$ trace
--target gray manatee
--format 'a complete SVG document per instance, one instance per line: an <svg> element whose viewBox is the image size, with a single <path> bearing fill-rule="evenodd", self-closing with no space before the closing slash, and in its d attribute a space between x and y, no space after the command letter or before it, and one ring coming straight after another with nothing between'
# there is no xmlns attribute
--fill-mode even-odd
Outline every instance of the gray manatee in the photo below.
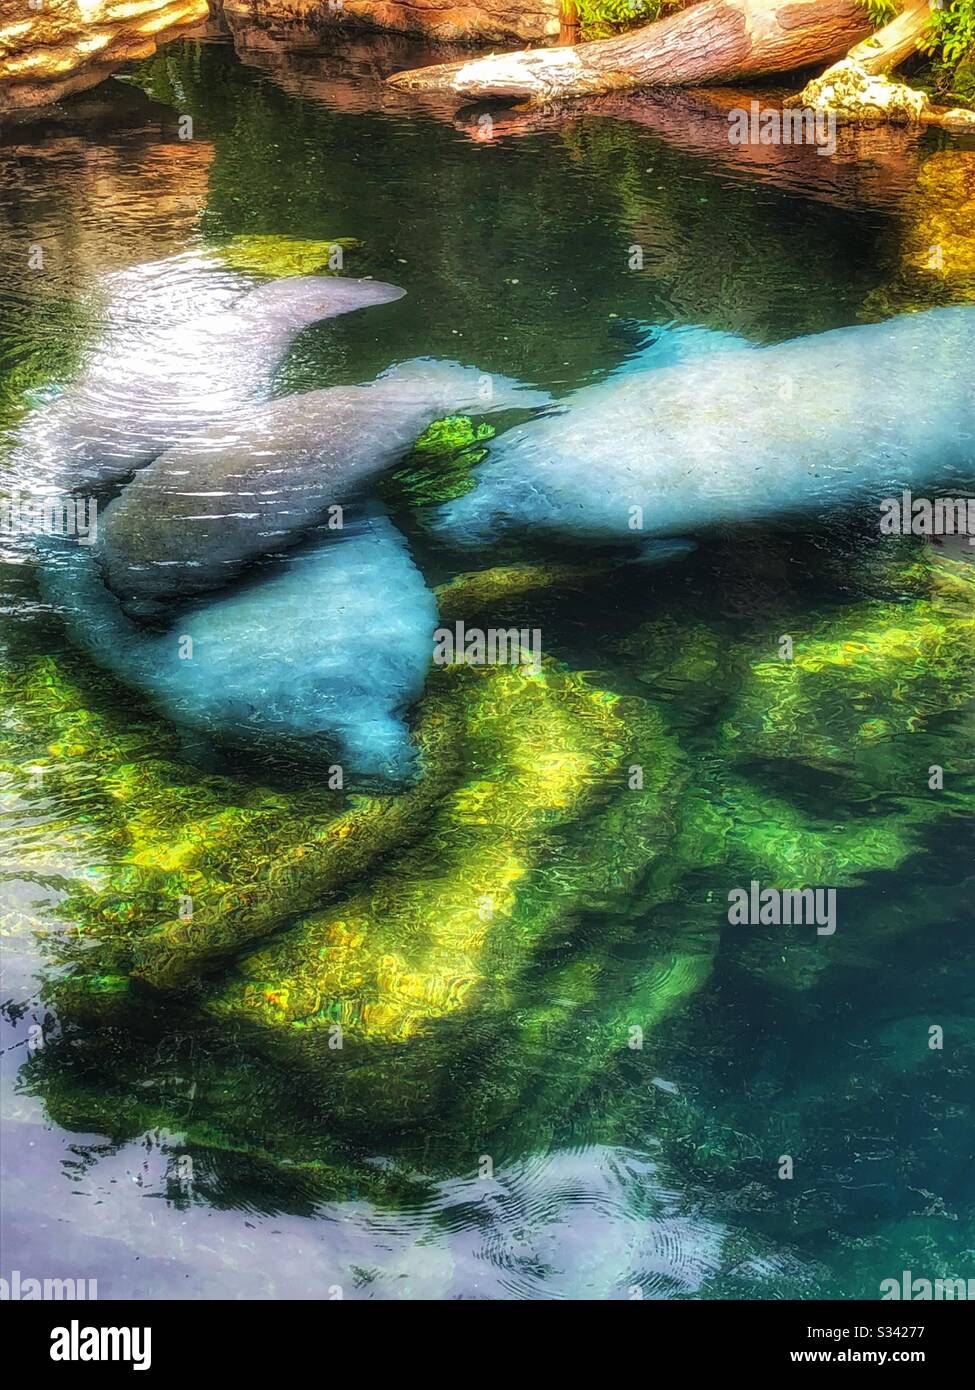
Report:
<svg viewBox="0 0 975 1390"><path fill-rule="evenodd" d="M231 745L278 748L325 762L337 762L351 774L396 781L410 775L415 757L403 717L420 695L431 661L437 604L412 560L403 538L384 516L371 516L328 543L291 555L278 573L199 607L162 635L152 635L126 617L117 600L102 584L89 549L62 543L46 552L40 571L41 594L61 613L71 640L98 664L147 697L169 719Z"/></svg>
<svg viewBox="0 0 975 1390"><path fill-rule="evenodd" d="M28 416L17 436L15 463L21 485L72 491L122 479L169 447L218 422L232 424L246 407L267 397L275 369L300 331L317 321L401 298L406 291L381 282L309 276L283 279L254 288L216 310L153 324L125 322L114 304L106 337L95 347L82 374L51 403ZM132 291L135 283L131 276L120 283Z"/></svg>
<svg viewBox="0 0 975 1390"><path fill-rule="evenodd" d="M145 613L162 600L203 592L229 582L249 559L291 545L335 505L343 506L403 456L423 429L437 418L458 409L486 412L547 403L549 396L455 362L415 358L395 366L368 384L335 387L289 396L262 406L231 429L215 428L185 444L169 450L140 472L100 518L97 552L105 580L133 612Z"/></svg>
<svg viewBox="0 0 975 1390"><path fill-rule="evenodd" d="M975 307L961 306L905 315L880 324L839 329L769 347L726 350L654 369L623 373L574 393L552 411L497 438L476 473L476 488L433 512L433 530L458 546L480 546L506 532L526 531L589 544L638 544L646 537L681 537L720 525L809 513L823 516L836 506L883 498L923 482L972 482L975 469ZM653 541L644 550L652 559Z"/></svg>

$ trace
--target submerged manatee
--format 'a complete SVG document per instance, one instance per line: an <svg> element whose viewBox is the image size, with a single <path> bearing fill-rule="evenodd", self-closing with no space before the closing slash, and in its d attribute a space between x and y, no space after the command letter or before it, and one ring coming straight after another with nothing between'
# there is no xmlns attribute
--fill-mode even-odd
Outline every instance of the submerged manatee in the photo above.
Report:
<svg viewBox="0 0 975 1390"><path fill-rule="evenodd" d="M122 598L145 606L175 595L186 596L226 584L249 559L293 543L332 506L348 503L362 487L396 464L427 425L453 409L485 412L548 403L547 395L523 389L518 383L449 361L415 359L394 366L373 382L292 395L259 408L231 431L219 427L160 456L133 481L102 517L99 557L107 584Z"/></svg>
<svg viewBox="0 0 975 1390"><path fill-rule="evenodd" d="M292 557L281 572L193 611L168 633L153 637L126 618L114 596L104 588L89 554L82 548L60 550L41 571L42 593L63 614L71 639L95 661L150 698L169 719L235 745L277 743L326 762L332 757L353 774L399 779L412 771L413 751L402 716L419 697L431 659L437 604L409 555L405 541L385 517L371 517L340 539Z"/></svg>
<svg viewBox="0 0 975 1390"><path fill-rule="evenodd" d="M119 480L177 442L188 439L214 422L235 423L243 407L266 396L276 367L299 332L316 321L401 298L406 291L380 282L308 276L283 279L252 289L226 307L150 329L117 322L80 377L47 407L30 416L20 430L17 450L23 482L67 491Z"/></svg>
<svg viewBox="0 0 975 1390"><path fill-rule="evenodd" d="M924 482L970 482L975 471L975 308L963 306L903 316L882 324L844 328L770 347L727 351L655 370L622 374L574 393L561 409L511 431L491 445L474 490L439 509L433 524L437 532L460 545L480 545L507 530L547 531L584 544L638 543L643 537L683 536L718 525L825 510L837 505L886 496Z"/></svg>

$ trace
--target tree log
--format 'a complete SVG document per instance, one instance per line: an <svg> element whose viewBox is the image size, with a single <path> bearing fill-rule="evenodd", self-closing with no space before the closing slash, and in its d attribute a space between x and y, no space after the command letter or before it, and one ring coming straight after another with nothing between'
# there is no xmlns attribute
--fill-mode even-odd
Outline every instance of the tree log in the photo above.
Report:
<svg viewBox="0 0 975 1390"><path fill-rule="evenodd" d="M928 0L909 0L902 11L891 22L856 45L846 56L851 60L857 62L870 74L877 75L888 73L916 51L923 35L930 25L931 11Z"/></svg>
<svg viewBox="0 0 975 1390"><path fill-rule="evenodd" d="M793 70L837 59L871 33L871 23L860 0L719 0L703 0L687 9L622 36L568 47L520 51L402 72L389 77L389 84L401 90L448 93L465 99L494 98L548 100L637 87L703 85Z"/></svg>

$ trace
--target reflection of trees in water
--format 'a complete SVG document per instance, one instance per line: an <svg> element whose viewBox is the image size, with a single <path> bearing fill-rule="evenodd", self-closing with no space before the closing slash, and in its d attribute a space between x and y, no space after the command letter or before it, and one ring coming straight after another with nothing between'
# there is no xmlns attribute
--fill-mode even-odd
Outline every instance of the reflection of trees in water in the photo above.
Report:
<svg viewBox="0 0 975 1390"><path fill-rule="evenodd" d="M459 139L450 107L418 107L370 79L343 77L333 56L245 54L248 62L272 66L276 85L262 83L212 48L180 82L200 130L217 148L205 225L212 231L286 231L307 237L329 231L362 237L366 250L349 266L408 284L410 313L385 336L380 351L400 357L420 351L466 356L483 366L538 380L578 383L619 358L619 320L666 321L673 317L768 340L852 321L874 277L878 249L890 230L882 216L868 223L825 202L798 200L784 188L757 183L729 164L730 147L668 144L668 131L588 114L561 130L471 146ZM170 54L142 66L143 81L157 95ZM645 239L645 271L635 275L626 264L629 245ZM416 341L416 324L422 324L425 342ZM362 351L377 352L363 336Z"/></svg>
<svg viewBox="0 0 975 1390"><path fill-rule="evenodd" d="M185 249L207 196L207 176L213 150L204 137L184 143L177 138L177 113L169 106L149 100L141 91L115 82L74 101L56 114L15 114L0 147L0 179L5 191L0 203L0 257L9 274L0 297L0 338L4 342L0 426L7 425L25 407L24 392L71 378L86 340L98 330L98 306L88 298L96 281L106 273ZM39 247L43 258L36 269L28 268L30 249Z"/></svg>

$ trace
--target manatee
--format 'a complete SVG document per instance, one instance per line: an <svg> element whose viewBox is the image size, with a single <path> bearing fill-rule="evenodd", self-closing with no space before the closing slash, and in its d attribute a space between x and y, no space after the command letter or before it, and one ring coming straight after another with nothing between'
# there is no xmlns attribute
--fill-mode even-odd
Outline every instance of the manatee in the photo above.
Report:
<svg viewBox="0 0 975 1390"><path fill-rule="evenodd" d="M292 395L260 407L229 432L223 426L169 450L140 472L101 517L97 550L106 582L127 604L127 611L145 614L162 600L194 594L226 584L249 559L291 545L335 504L345 506L366 485L397 462L431 421L457 408L486 412L548 403L548 395L524 389L516 382L449 361L413 359L394 366L373 382Z"/></svg>
<svg viewBox="0 0 975 1390"><path fill-rule="evenodd" d="M420 695L431 659L437 616L436 601L412 561L404 539L384 516L370 515L337 539L290 556L277 573L197 607L163 635L150 634L126 617L114 595L103 586L89 549L62 544L47 554L39 574L43 597L62 613L71 640L101 666L147 696L166 718L232 745L277 748L314 760L339 762L347 772L393 781L407 777L413 768L413 750L403 717Z"/></svg>
<svg viewBox="0 0 975 1390"><path fill-rule="evenodd" d="M220 309L153 325L125 323L115 303L109 315L110 329L80 377L48 405L27 418L19 433L17 453L22 482L70 491L120 480L168 448L212 425L235 423L243 409L267 396L275 369L299 332L316 321L401 298L406 291L381 282L308 276L283 279L254 288Z"/></svg>
<svg viewBox="0 0 975 1390"><path fill-rule="evenodd" d="M970 483L975 473L975 306L958 306L898 317L882 324L844 328L767 347L734 348L651 370L626 372L573 393L559 408L504 434L490 445L473 490L433 512L432 529L455 545L480 546L506 532L527 531L587 544L639 543L646 537L682 537L727 524L805 514L826 515L834 508L896 494L922 482Z"/></svg>

